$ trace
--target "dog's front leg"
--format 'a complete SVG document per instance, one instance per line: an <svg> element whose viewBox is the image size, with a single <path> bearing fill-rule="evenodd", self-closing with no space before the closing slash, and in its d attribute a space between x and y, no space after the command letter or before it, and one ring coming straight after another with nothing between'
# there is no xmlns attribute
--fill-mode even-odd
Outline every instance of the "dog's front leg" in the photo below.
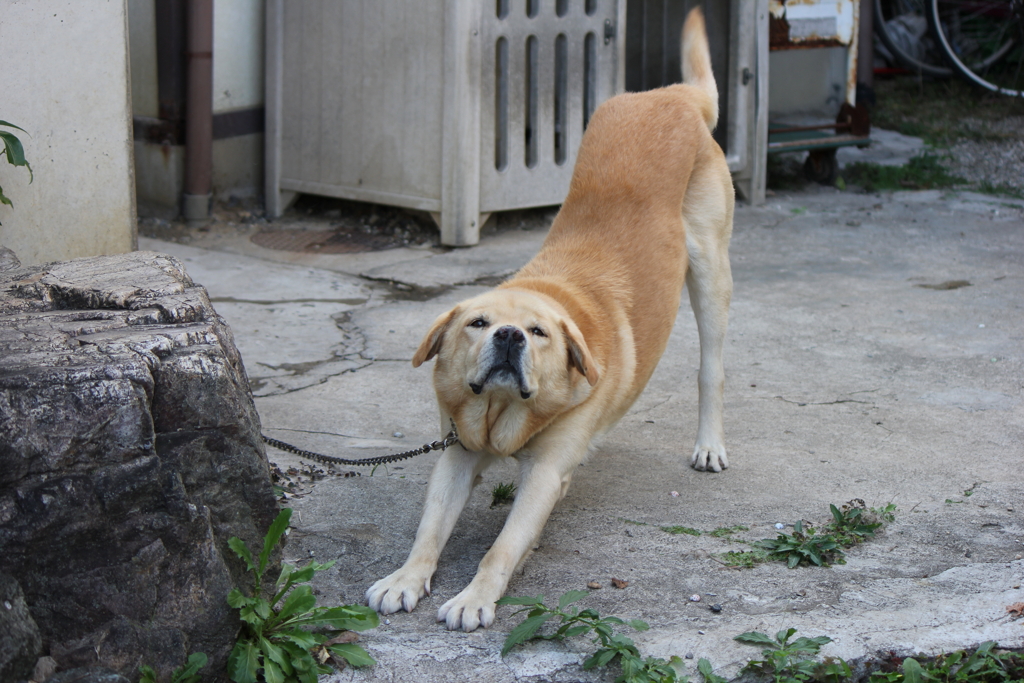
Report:
<svg viewBox="0 0 1024 683"><path fill-rule="evenodd" d="M555 444L550 444L550 448L539 448L536 453L519 455L521 471L518 490L511 510L502 531L482 560L475 578L464 590L441 607L437 617L438 621L445 621L450 630L460 629L469 632L480 626L487 627L494 623L496 603L503 594L514 570L533 549L554 506L565 495L572 474L586 452L586 444L560 448Z"/></svg>
<svg viewBox="0 0 1024 683"><path fill-rule="evenodd" d="M366 595L370 607L385 615L399 610L412 611L423 596L430 594L430 581L436 569L438 558L467 502L478 477L494 460L494 456L468 451L458 444L442 453L430 477L424 510L410 555L402 567L387 577L378 581L369 588Z"/></svg>

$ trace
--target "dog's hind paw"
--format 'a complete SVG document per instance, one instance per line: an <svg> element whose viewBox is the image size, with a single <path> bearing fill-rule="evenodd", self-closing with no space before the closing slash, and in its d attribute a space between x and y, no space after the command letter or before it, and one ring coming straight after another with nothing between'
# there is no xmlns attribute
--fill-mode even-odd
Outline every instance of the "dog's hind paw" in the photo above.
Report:
<svg viewBox="0 0 1024 683"><path fill-rule="evenodd" d="M415 608L421 598L430 594L430 577L423 579L419 573L410 572L404 569L400 569L387 577L376 582L365 592L369 607L382 614L389 614L402 610L410 612Z"/></svg>
<svg viewBox="0 0 1024 683"><path fill-rule="evenodd" d="M691 460L691 466L698 471L709 471L720 472L729 466L726 450L723 445L712 445L698 444L694 451Z"/></svg>
<svg viewBox="0 0 1024 683"><path fill-rule="evenodd" d="M471 585L446 603L439 609L437 617L438 622L444 621L449 630L462 630L466 632L472 631L481 626L485 628L491 626L495 620L496 599L478 595Z"/></svg>

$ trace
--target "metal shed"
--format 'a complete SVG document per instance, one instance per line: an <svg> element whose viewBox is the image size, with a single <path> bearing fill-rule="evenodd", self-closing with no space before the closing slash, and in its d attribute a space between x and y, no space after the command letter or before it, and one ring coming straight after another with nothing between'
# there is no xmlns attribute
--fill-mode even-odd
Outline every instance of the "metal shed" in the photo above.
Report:
<svg viewBox="0 0 1024 683"><path fill-rule="evenodd" d="M291 193L304 192L430 211L440 226L444 245L475 245L481 226L491 212L561 203L567 191L577 148L588 118L599 103L626 88L626 0L494 0L484 3L449 0L269 0L267 22L266 202L270 216L281 215ZM707 6L728 5L729 17L714 38L729 54L723 112L724 147L742 195L756 201L763 195L763 141L758 138L762 113L766 122L767 0L732 0ZM674 55L664 58L678 61L679 20Z"/></svg>

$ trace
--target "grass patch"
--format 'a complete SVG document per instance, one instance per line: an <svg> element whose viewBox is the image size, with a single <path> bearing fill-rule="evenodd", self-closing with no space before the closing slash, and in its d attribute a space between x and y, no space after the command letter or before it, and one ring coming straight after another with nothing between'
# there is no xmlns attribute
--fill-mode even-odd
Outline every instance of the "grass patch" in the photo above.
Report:
<svg viewBox="0 0 1024 683"><path fill-rule="evenodd" d="M515 499L516 485L513 483L498 483L492 490L492 508L501 505L511 503Z"/></svg>
<svg viewBox="0 0 1024 683"><path fill-rule="evenodd" d="M683 526L662 526L658 528L667 533L675 535L682 534L686 534L699 537L703 534L700 530Z"/></svg>
<svg viewBox="0 0 1024 683"><path fill-rule="evenodd" d="M1014 136L994 130L987 123L1009 117L1024 115L1024 98L1015 98L981 92L960 79L954 78L943 81L931 80L920 81L916 76L904 76L890 79L876 79L874 85L877 103L871 112L872 125L921 138L930 145L944 147L963 139L982 141L1010 139Z"/></svg>
<svg viewBox="0 0 1024 683"><path fill-rule="evenodd" d="M859 162L848 165L843 171L843 177L847 182L856 184L869 192L885 190L928 189L948 188L966 183L964 179L950 174L941 162L942 156L927 152L911 159L905 166L885 166L871 163Z"/></svg>
<svg viewBox="0 0 1024 683"><path fill-rule="evenodd" d="M979 193L991 195L995 196L1008 197L1016 199L1024 199L1024 189L1012 186L1005 183L996 185L988 181L983 181L974 189Z"/></svg>
<svg viewBox="0 0 1024 683"><path fill-rule="evenodd" d="M752 568L757 565L769 561L770 559L768 552L761 549L757 548L750 551L730 551L723 553L719 556L724 564L731 567L742 568Z"/></svg>
<svg viewBox="0 0 1024 683"><path fill-rule="evenodd" d="M730 527L720 527L708 533L710 536L718 538L729 538L731 535L740 531L748 531L749 527L742 525L735 525Z"/></svg>

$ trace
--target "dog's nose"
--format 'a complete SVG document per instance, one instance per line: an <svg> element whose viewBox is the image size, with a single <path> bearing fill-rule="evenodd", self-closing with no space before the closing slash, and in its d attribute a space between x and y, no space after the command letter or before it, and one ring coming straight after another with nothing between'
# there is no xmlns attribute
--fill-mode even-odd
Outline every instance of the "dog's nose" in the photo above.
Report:
<svg viewBox="0 0 1024 683"><path fill-rule="evenodd" d="M520 346L525 342L525 334L518 328L512 325L508 325L500 328L494 332L494 338L506 343L511 347Z"/></svg>

